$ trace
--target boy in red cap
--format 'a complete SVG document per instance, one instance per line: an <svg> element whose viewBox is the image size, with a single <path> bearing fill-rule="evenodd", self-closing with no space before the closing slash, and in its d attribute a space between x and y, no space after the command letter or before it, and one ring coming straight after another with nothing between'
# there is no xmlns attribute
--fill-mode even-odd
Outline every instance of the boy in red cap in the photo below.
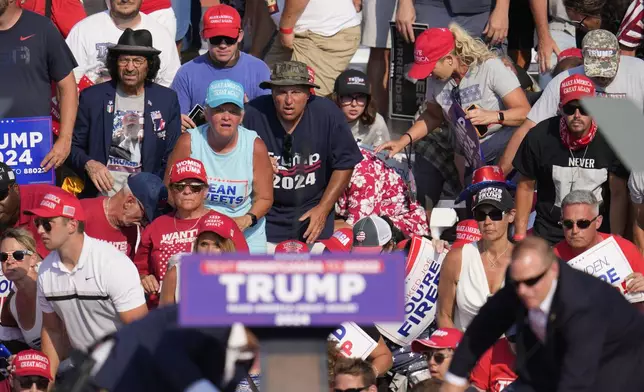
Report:
<svg viewBox="0 0 644 392"><path fill-rule="evenodd" d="M462 332L455 328L440 328L433 332L429 339L417 339L412 342L411 347L413 352L422 354L427 359L428 367L432 378L443 380L451 362L454 352L463 336Z"/></svg>
<svg viewBox="0 0 644 392"><path fill-rule="evenodd" d="M12 387L12 391L23 391L27 390L31 392L44 392L48 390L49 384L52 380L50 362L47 356L40 351L32 350L25 350L16 354L12 362L13 369L11 381Z"/></svg>
<svg viewBox="0 0 644 392"><path fill-rule="evenodd" d="M561 216L561 203L568 193L574 190L591 190L603 207L602 214L605 218L600 232L621 234L625 227L628 202L627 195L627 185L628 173L601 133L597 131L597 126L594 120L580 104L579 99L595 96L595 85L589 77L579 74L575 74L564 79L560 85L560 100L559 115L542 121L525 137L512 163L520 174L516 195L516 206L515 239L520 240L526 236L535 187L538 182L537 202L535 207L536 215L534 226L534 234L543 238L553 245L564 239L563 229L559 223Z"/></svg>

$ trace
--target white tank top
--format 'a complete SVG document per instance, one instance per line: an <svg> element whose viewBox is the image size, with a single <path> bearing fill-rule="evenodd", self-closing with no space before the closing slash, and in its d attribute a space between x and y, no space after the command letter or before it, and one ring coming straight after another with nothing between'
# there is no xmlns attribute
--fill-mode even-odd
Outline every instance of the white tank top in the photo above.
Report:
<svg viewBox="0 0 644 392"><path fill-rule="evenodd" d="M35 319L33 327L29 330L25 330L22 326L19 319L16 304L16 298L17 292L10 298L10 309L11 313L19 327L22 333L22 335L26 343L32 348L37 350L41 350L41 340L42 318L42 311L38 300L36 298Z"/></svg>
<svg viewBox="0 0 644 392"><path fill-rule="evenodd" d="M476 242L470 244L466 244L462 249L462 256L461 269L458 282L456 289L456 304L454 318L455 327L464 331L485 303L490 295L489 287L481 256Z"/></svg>

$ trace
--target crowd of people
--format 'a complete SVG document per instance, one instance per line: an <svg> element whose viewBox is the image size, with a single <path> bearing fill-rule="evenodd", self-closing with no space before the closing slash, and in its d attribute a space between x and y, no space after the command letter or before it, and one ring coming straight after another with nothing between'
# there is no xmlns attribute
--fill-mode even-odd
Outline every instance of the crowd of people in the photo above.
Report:
<svg viewBox="0 0 644 392"><path fill-rule="evenodd" d="M39 165L43 172L55 171L55 184L25 183L14 164L0 153L0 259L3 275L13 288L0 305L0 356L8 353L0 378L0 391L48 391L70 381L69 369L79 368L74 353L91 354L103 367L92 372L96 389L139 388L151 373L126 371L108 356L116 350L132 357L131 370L143 366L130 348L118 347L137 338L162 341L176 322L182 256L190 253L271 255L277 253L409 253L413 239L427 238L443 257L434 321L407 346L392 342L377 325L360 326L377 344L367 359L348 358L329 340L329 388L333 391L604 391L609 371L618 369L626 340L641 349L644 303L632 300L644 291L644 172L631 172L580 100L597 96L629 100L644 113L644 61L637 57L644 33L643 0L277 0L270 1L106 0L98 12L88 12L90 0L0 0L0 119L51 117L53 145ZM228 360L207 362L217 368L170 378L178 390L260 391L261 332L235 325L215 337L229 346L220 353ZM408 80L425 80L425 98L409 127L390 118L390 79L393 39L413 46L414 60L404 71ZM566 263L607 240L614 241L631 268L615 296L572 273ZM593 335L582 325L597 318L584 298L568 303L561 298L586 285L597 310L612 314L614 325L593 333L607 334L619 329L620 337ZM436 209L442 199L458 199L456 224L441 228ZM178 335L167 348L189 350L214 337ZM365 72L349 63L361 44L371 49ZM580 328L580 335L554 332L555 310L561 322ZM231 376L229 355L236 350L244 374ZM628 366L619 368L629 387L641 385ZM595 341L582 351L579 336ZM634 354L627 359L642 366L642 358ZM145 335L152 324L158 332Z"/></svg>

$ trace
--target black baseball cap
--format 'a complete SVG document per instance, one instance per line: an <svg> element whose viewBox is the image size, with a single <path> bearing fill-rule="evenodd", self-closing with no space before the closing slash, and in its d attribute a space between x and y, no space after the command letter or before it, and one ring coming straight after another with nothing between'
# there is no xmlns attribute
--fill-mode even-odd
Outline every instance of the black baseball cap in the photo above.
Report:
<svg viewBox="0 0 644 392"><path fill-rule="evenodd" d="M4 191L10 188L9 187L15 183L16 179L15 173L8 165L3 162L0 162L0 191Z"/></svg>
<svg viewBox="0 0 644 392"><path fill-rule="evenodd" d="M336 79L334 87L334 92L339 96L345 96L355 94L365 94L369 96L371 95L369 81L368 83L367 75L360 71L352 69L348 69L341 73Z"/></svg>
<svg viewBox="0 0 644 392"><path fill-rule="evenodd" d="M479 190L474 197L474 200L472 210L482 205L490 205L502 211L508 211L514 208L514 201L509 191L504 187L491 186Z"/></svg>

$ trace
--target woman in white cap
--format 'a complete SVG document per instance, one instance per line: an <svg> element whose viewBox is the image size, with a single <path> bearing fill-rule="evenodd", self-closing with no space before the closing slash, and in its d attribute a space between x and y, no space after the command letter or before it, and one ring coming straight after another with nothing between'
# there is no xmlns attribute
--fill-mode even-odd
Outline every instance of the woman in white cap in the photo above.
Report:
<svg viewBox="0 0 644 392"><path fill-rule="evenodd" d="M190 129L180 137L169 159L169 168L174 161L190 157L202 161L206 168L208 188L206 202L208 208L233 218L246 237L251 253L266 253L265 216L273 204L273 169L266 146L255 132L247 129L241 125L244 114L244 90L241 84L228 79L214 81L209 85L205 102L207 123L196 128Z"/></svg>

